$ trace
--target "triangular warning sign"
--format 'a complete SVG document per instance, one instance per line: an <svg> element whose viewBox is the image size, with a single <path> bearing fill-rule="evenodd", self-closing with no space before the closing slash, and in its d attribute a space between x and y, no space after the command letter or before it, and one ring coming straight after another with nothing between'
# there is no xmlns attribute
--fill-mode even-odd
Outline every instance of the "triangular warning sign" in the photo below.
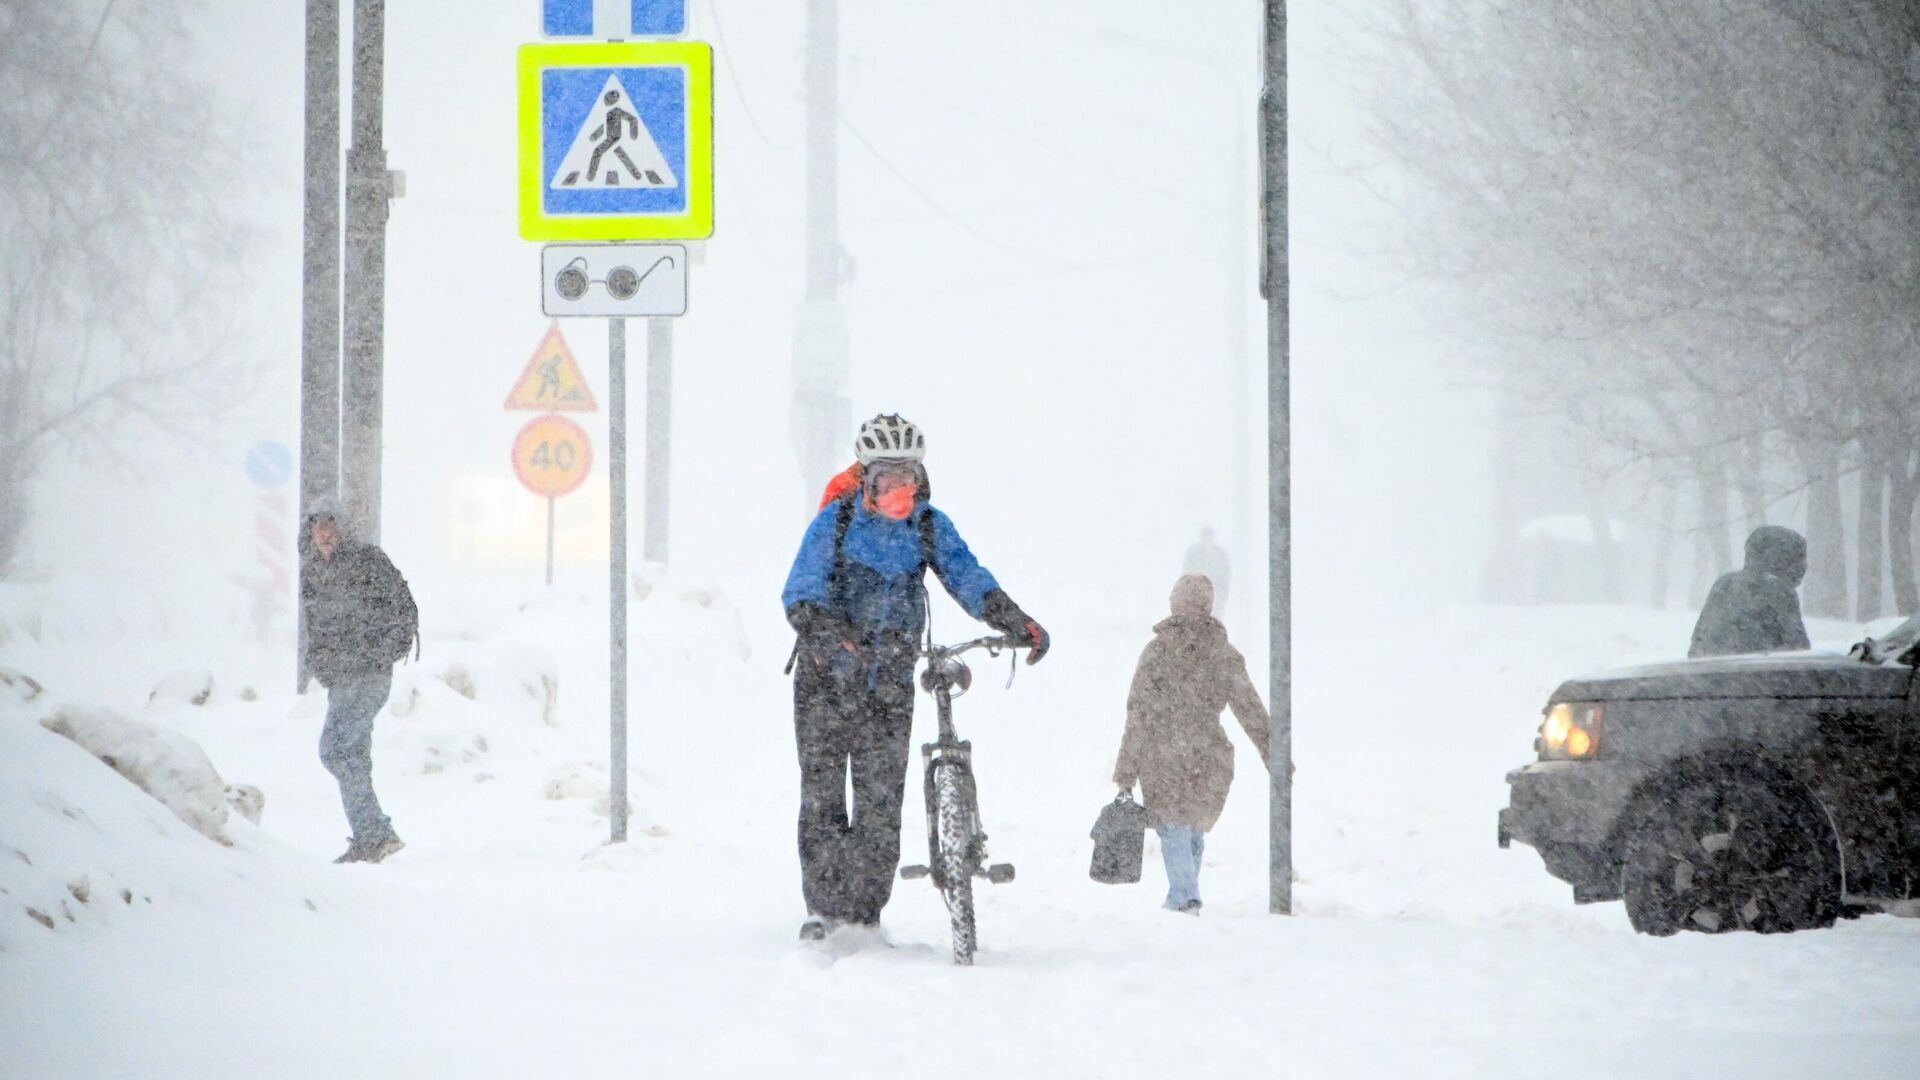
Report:
<svg viewBox="0 0 1920 1080"><path fill-rule="evenodd" d="M555 320L537 347L503 406L510 410L565 411L597 411L597 405L577 362L561 333L559 323Z"/></svg>
<svg viewBox="0 0 1920 1080"><path fill-rule="evenodd" d="M623 188L638 189L678 187L678 181L650 132L632 98L616 74L610 76L549 183L552 190L572 190L596 188Z"/></svg>

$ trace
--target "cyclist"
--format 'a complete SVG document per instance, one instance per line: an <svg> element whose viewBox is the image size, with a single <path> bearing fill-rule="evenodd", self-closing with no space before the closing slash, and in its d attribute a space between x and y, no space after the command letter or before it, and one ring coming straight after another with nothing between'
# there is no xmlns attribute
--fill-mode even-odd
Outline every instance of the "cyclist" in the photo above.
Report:
<svg viewBox="0 0 1920 1080"><path fill-rule="evenodd" d="M1031 650L1027 663L1038 662L1050 645L1046 631L1015 604L974 557L947 516L930 505L923 433L895 413L877 416L861 425L855 442L857 483L828 500L807 529L782 594L788 620L799 636L795 649L794 715L801 784L798 842L808 917L801 927L802 940L818 940L843 924L876 926L891 892L899 857L903 795L909 754L917 638L925 626L927 597L923 574L930 568L961 608Z"/></svg>

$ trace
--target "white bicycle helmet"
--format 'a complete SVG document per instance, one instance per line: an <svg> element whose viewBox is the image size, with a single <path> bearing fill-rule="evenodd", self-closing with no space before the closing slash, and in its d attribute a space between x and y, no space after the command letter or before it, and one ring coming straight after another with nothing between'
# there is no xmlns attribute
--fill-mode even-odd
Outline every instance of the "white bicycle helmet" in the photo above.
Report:
<svg viewBox="0 0 1920 1080"><path fill-rule="evenodd" d="M924 436L916 425L897 414L881 414L863 423L856 438L855 447L857 460L864 465L880 461L902 461L919 462L924 459L926 451Z"/></svg>

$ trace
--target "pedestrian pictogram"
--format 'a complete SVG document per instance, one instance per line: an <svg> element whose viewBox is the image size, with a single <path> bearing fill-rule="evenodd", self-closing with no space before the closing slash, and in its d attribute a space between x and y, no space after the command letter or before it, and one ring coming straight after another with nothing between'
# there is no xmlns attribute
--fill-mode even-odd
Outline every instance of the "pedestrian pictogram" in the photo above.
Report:
<svg viewBox="0 0 1920 1080"><path fill-rule="evenodd" d="M519 172L521 236L537 240L603 240L698 239L711 235L713 223L712 56L703 42L648 42L644 43L526 45L519 52L520 125Z"/></svg>
<svg viewBox="0 0 1920 1080"><path fill-rule="evenodd" d="M616 74L607 77L597 105L589 112L549 185L554 189L630 186L660 188L678 187L678 180L646 125L632 109L632 98Z"/></svg>
<svg viewBox="0 0 1920 1080"><path fill-rule="evenodd" d="M561 333L556 320L543 337L505 402L505 408L511 410L569 411L596 411L597 404L578 363Z"/></svg>
<svg viewBox="0 0 1920 1080"><path fill-rule="evenodd" d="M551 499L570 494L581 486L590 471L591 449L586 432L576 423L565 417L549 414L534 418L518 434L513 445L512 457L515 473L523 485L534 494Z"/></svg>

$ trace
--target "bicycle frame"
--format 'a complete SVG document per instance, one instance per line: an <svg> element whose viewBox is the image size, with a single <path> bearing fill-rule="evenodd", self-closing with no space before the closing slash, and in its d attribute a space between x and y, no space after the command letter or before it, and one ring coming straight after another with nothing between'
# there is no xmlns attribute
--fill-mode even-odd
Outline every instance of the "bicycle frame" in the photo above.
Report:
<svg viewBox="0 0 1920 1080"><path fill-rule="evenodd" d="M924 768L924 794L927 816L929 871L937 888L944 890L949 886L940 871L939 846L934 808L936 778L942 768L958 769L973 828L969 865L977 866L984 852L984 836L980 834L977 795L971 768L971 744L957 737L952 718L952 680L932 675L938 669L930 664L929 677L937 707L939 733L936 741L922 745Z"/></svg>
<svg viewBox="0 0 1920 1080"><path fill-rule="evenodd" d="M993 657L1017 647L1016 643L1004 637L983 637L957 646L930 646L921 651L928 664L921 676L921 686L936 699L938 734L935 742L923 744L925 804L927 808L929 861L926 872L943 892L949 885L941 875L935 806L937 777L942 769L956 769L973 832L966 862L973 873L978 874L986 856L985 835L980 828L977 793L971 766L971 743L958 737L953 720L953 700L956 686L963 694L971 684L971 674L959 656L975 649L986 649ZM996 883L1012 879L1012 867L995 867L986 876Z"/></svg>

